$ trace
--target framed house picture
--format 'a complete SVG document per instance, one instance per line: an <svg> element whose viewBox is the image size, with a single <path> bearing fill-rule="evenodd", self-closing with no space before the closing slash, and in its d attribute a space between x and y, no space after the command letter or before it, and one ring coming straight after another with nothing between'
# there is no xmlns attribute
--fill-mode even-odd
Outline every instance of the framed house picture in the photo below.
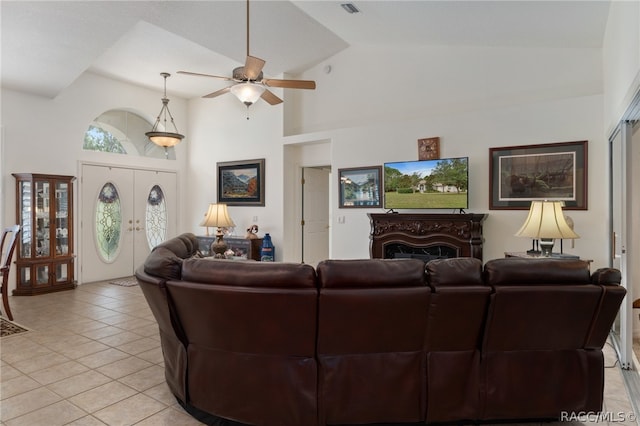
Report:
<svg viewBox="0 0 640 426"><path fill-rule="evenodd" d="M339 208L372 208L381 207L381 196L382 190L381 186L382 166L372 166L370 167L349 168L339 169Z"/></svg>
<svg viewBox="0 0 640 426"><path fill-rule="evenodd" d="M218 181L217 192L217 199L218 203L225 203L231 206L265 206L265 159L255 159L255 160L220 162L217 163L217 177Z"/></svg>
<svg viewBox="0 0 640 426"><path fill-rule="evenodd" d="M489 194L489 209L529 209L531 200L563 201L566 210L587 210L587 141L570 142L490 148L489 153L490 171Z"/></svg>

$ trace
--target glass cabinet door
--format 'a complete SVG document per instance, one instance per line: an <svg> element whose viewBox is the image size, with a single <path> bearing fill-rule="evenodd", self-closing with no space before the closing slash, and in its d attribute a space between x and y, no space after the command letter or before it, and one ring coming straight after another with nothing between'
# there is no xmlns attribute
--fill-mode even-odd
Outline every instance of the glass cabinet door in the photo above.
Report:
<svg viewBox="0 0 640 426"><path fill-rule="evenodd" d="M55 192L55 216L56 224L54 237L55 241L55 255L65 255L69 254L69 233L68 210L68 197L69 187L68 183L61 182L57 182Z"/></svg>
<svg viewBox="0 0 640 426"><path fill-rule="evenodd" d="M50 183L47 181L41 181L35 180L35 217L36 247L36 257L50 257Z"/></svg>
<svg viewBox="0 0 640 426"><path fill-rule="evenodd" d="M20 242L19 257L24 258L30 258L32 255L31 251L32 247L31 243L32 239L32 215L33 211L32 206L32 186L30 181L23 181L19 183L19 192L18 196L19 208L20 213L18 219L22 230Z"/></svg>

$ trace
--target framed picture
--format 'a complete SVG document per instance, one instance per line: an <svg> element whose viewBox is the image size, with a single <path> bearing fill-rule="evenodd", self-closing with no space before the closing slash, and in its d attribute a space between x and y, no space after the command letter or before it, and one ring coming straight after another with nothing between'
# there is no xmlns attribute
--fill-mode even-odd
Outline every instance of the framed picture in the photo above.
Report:
<svg viewBox="0 0 640 426"><path fill-rule="evenodd" d="M425 160L438 159L440 158L439 141L440 137L432 137L428 138L418 139L418 144L419 160Z"/></svg>
<svg viewBox="0 0 640 426"><path fill-rule="evenodd" d="M222 162L217 162L217 175L218 179L217 196L218 203L225 203L231 206L265 206L265 173L264 169L265 163L264 159L242 161Z"/></svg>
<svg viewBox="0 0 640 426"><path fill-rule="evenodd" d="M381 207L381 186L382 166L370 166L372 167L349 168L339 169L339 208L372 208Z"/></svg>
<svg viewBox="0 0 640 426"><path fill-rule="evenodd" d="M578 141L535 145L528 145L494 148L489 149L490 162L489 209L529 209L531 200L564 201L566 210L587 210L587 141Z"/></svg>

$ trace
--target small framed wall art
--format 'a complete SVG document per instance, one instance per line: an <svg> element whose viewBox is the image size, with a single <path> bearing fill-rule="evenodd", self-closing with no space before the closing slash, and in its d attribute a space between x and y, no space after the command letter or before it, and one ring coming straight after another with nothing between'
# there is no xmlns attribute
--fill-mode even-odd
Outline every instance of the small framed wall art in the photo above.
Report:
<svg viewBox="0 0 640 426"><path fill-rule="evenodd" d="M372 166L370 167L349 168L339 169L339 208L377 208L381 207L381 196L382 190L381 186L382 166Z"/></svg>
<svg viewBox="0 0 640 426"><path fill-rule="evenodd" d="M418 139L418 144L419 160L423 160L440 159L440 149L439 145L440 139L439 137L432 137L428 138Z"/></svg>
<svg viewBox="0 0 640 426"><path fill-rule="evenodd" d="M220 162L217 163L217 177L218 181L217 192L217 199L218 203L225 203L231 206L265 206L265 159L256 159L255 160Z"/></svg>

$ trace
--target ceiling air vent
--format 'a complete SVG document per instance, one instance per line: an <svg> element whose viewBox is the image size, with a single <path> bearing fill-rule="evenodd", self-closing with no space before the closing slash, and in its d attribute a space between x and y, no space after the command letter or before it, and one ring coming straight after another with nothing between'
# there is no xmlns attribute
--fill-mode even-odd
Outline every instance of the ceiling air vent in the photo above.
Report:
<svg viewBox="0 0 640 426"><path fill-rule="evenodd" d="M359 10L354 4L350 3L345 3L341 4L341 7L349 13L352 14L361 12Z"/></svg>

